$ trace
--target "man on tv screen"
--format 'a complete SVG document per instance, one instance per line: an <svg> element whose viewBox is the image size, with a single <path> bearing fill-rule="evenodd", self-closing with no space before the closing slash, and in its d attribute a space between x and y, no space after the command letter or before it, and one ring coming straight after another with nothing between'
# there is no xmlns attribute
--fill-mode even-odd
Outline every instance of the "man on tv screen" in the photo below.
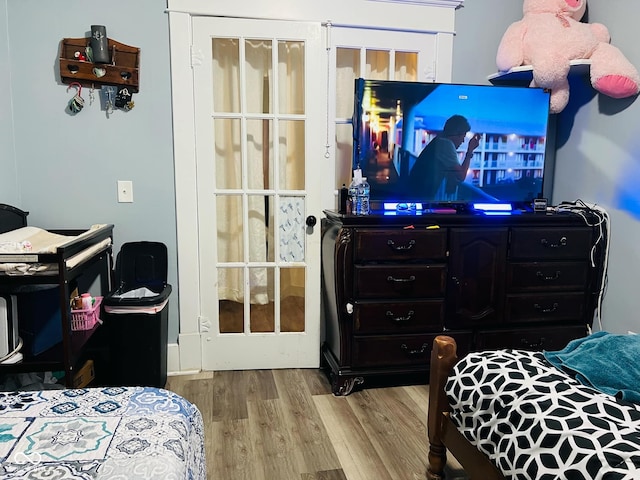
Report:
<svg viewBox="0 0 640 480"><path fill-rule="evenodd" d="M446 121L442 132L434 138L428 144L421 152L409 174L409 190L414 196L430 201L457 201L457 186L465 180L474 151L480 144L480 135L476 134L469 140L467 149L462 164L459 161L457 150L464 141L465 137L471 128L467 119L460 115L453 115Z"/></svg>

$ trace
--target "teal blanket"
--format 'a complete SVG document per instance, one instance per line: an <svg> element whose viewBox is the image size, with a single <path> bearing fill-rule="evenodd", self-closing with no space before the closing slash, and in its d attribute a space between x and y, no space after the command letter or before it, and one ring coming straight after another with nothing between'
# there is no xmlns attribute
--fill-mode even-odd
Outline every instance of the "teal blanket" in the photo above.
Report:
<svg viewBox="0 0 640 480"><path fill-rule="evenodd" d="M571 341L564 349L557 351L545 351L544 355L550 363L572 376L581 383L621 399L631 402L640 404L640 335L633 335L613 334L601 331L582 338Z"/></svg>

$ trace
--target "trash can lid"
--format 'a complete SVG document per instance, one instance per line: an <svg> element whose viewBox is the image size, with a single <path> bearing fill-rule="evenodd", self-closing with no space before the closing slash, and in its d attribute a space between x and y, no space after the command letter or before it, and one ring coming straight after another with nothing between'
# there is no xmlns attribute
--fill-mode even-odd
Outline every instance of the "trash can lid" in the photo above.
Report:
<svg viewBox="0 0 640 480"><path fill-rule="evenodd" d="M116 280L121 289L127 290L142 287L148 287L156 292L167 283L168 266L167 249L166 245L160 242L144 241L138 241L136 242L128 242L122 245L121 249L116 258Z"/></svg>
<svg viewBox="0 0 640 480"><path fill-rule="evenodd" d="M104 308L109 313L137 313L133 311L124 311L127 309L147 309L147 313L152 313L148 310L153 307L155 309L153 313L160 311L164 308L172 291L171 285L166 284L157 291L152 291L149 289L153 294L149 296L142 295L139 291L148 287L141 287L132 290L122 289L118 289L112 292L104 298L103 303L106 307L115 307L111 309Z"/></svg>

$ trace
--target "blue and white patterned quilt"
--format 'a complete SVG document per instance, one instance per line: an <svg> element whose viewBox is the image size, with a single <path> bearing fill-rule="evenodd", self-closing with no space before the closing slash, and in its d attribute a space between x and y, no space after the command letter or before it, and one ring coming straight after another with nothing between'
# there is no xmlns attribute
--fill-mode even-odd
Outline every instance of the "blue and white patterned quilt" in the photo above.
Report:
<svg viewBox="0 0 640 480"><path fill-rule="evenodd" d="M162 389L143 387L107 387L27 392L0 392L0 479L31 479L35 480L98 479L122 480L145 479L206 479L203 420L197 407L175 393Z"/></svg>

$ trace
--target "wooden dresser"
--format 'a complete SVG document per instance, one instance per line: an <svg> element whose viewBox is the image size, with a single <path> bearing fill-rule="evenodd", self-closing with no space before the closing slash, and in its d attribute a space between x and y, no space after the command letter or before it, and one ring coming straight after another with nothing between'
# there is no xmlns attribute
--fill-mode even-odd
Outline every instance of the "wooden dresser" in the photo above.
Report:
<svg viewBox="0 0 640 480"><path fill-rule="evenodd" d="M591 225L598 221L572 213L548 214L525 213L508 216L488 216L476 214L379 215L355 216L326 211L322 221L323 323L322 362L330 377L334 394L347 395L358 385L382 381L384 385L426 381L433 338L444 331L457 340L459 355L474 350L504 348L551 350L563 348L569 340L585 335L592 322L602 275L601 247L596 244L600 231Z"/></svg>

